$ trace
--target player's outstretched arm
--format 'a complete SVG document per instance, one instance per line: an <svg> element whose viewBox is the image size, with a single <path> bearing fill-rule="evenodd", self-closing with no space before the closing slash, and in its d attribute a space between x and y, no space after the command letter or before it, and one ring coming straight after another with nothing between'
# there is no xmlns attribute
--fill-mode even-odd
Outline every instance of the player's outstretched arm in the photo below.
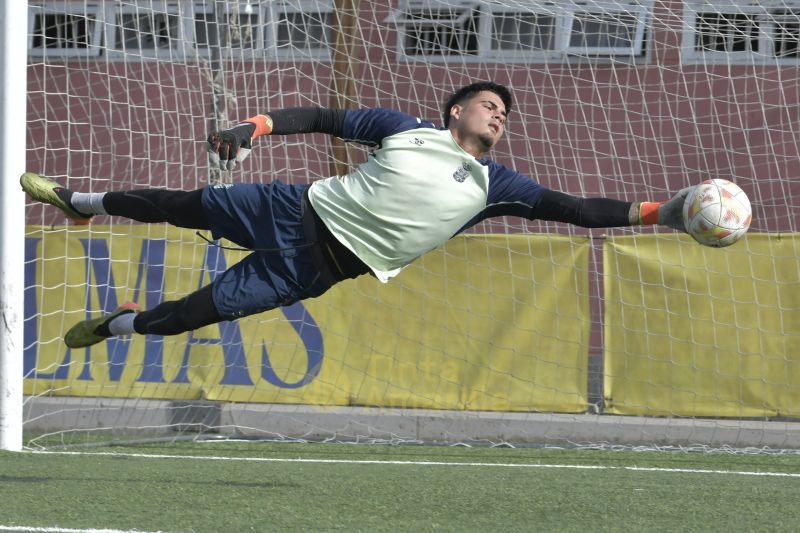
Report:
<svg viewBox="0 0 800 533"><path fill-rule="evenodd" d="M341 109L319 108L289 108L251 117L230 129L212 132L207 139L207 146L212 166L225 170L232 170L251 153L253 140L265 135L283 135L307 133L324 133L341 137L346 111Z"/></svg>
<svg viewBox="0 0 800 533"><path fill-rule="evenodd" d="M680 191L666 202L630 202L607 198L583 198L548 189L544 191L528 218L564 222L587 228L605 228L638 225L650 225L659 224L685 232L682 210L684 201L692 187Z"/></svg>

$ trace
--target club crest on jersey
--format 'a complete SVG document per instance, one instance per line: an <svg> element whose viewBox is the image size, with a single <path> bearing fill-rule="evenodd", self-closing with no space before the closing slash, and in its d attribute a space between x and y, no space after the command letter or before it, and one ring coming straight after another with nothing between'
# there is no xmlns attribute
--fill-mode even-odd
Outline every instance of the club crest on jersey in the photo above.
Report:
<svg viewBox="0 0 800 533"><path fill-rule="evenodd" d="M460 183L465 181L470 174L472 167L469 163L465 162L453 173L453 178Z"/></svg>

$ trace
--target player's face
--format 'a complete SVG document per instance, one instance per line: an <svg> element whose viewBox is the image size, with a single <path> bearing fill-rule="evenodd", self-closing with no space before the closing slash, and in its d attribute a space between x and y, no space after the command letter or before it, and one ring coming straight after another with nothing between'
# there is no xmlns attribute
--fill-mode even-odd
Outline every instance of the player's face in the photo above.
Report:
<svg viewBox="0 0 800 533"><path fill-rule="evenodd" d="M482 91L463 104L453 106L451 113L451 121L454 121L457 139L464 140L475 139L481 152L486 152L496 145L503 135L507 116L507 112L500 96L490 91Z"/></svg>

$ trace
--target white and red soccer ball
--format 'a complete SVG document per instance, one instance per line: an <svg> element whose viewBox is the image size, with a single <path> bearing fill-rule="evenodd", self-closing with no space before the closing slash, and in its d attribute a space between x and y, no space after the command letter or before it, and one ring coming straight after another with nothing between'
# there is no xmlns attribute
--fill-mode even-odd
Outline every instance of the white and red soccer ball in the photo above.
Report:
<svg viewBox="0 0 800 533"><path fill-rule="evenodd" d="M750 202L744 191L734 183L723 179L709 179L694 187L685 199L683 209L684 224L688 233L700 244L713 247L726 247L738 241L747 231L751 223L752 213Z"/></svg>

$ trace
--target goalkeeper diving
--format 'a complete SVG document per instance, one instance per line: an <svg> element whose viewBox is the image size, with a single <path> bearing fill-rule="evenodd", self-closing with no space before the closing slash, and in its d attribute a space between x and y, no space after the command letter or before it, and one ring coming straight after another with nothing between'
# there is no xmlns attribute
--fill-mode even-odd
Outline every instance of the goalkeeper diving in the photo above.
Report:
<svg viewBox="0 0 800 533"><path fill-rule="evenodd" d="M529 177L486 157L504 134L513 99L507 87L491 82L479 82L460 88L443 104L443 128L437 128L434 123L391 109L366 109L290 108L256 115L227 130L212 132L206 140L211 162L223 170L232 170L250 154L255 140L263 136L323 133L373 147L371 154L353 172L296 186L277 181L255 184L211 185L195 191L144 189L90 193L73 192L38 174L25 173L19 181L33 199L56 206L77 222L86 223L95 215L121 216L145 223L168 223L179 227L210 231L214 239L224 238L252 252L203 287L185 297L144 310L127 303L109 314L77 323L65 334L64 341L71 348L90 346L113 336L133 334L175 335L222 321L233 320L322 295L338 282L368 274L386 283L417 258L490 216L511 216L568 223L587 228L602 228L659 224L685 232L682 209L687 187L665 202L631 202L608 198L584 198L549 189Z"/></svg>

